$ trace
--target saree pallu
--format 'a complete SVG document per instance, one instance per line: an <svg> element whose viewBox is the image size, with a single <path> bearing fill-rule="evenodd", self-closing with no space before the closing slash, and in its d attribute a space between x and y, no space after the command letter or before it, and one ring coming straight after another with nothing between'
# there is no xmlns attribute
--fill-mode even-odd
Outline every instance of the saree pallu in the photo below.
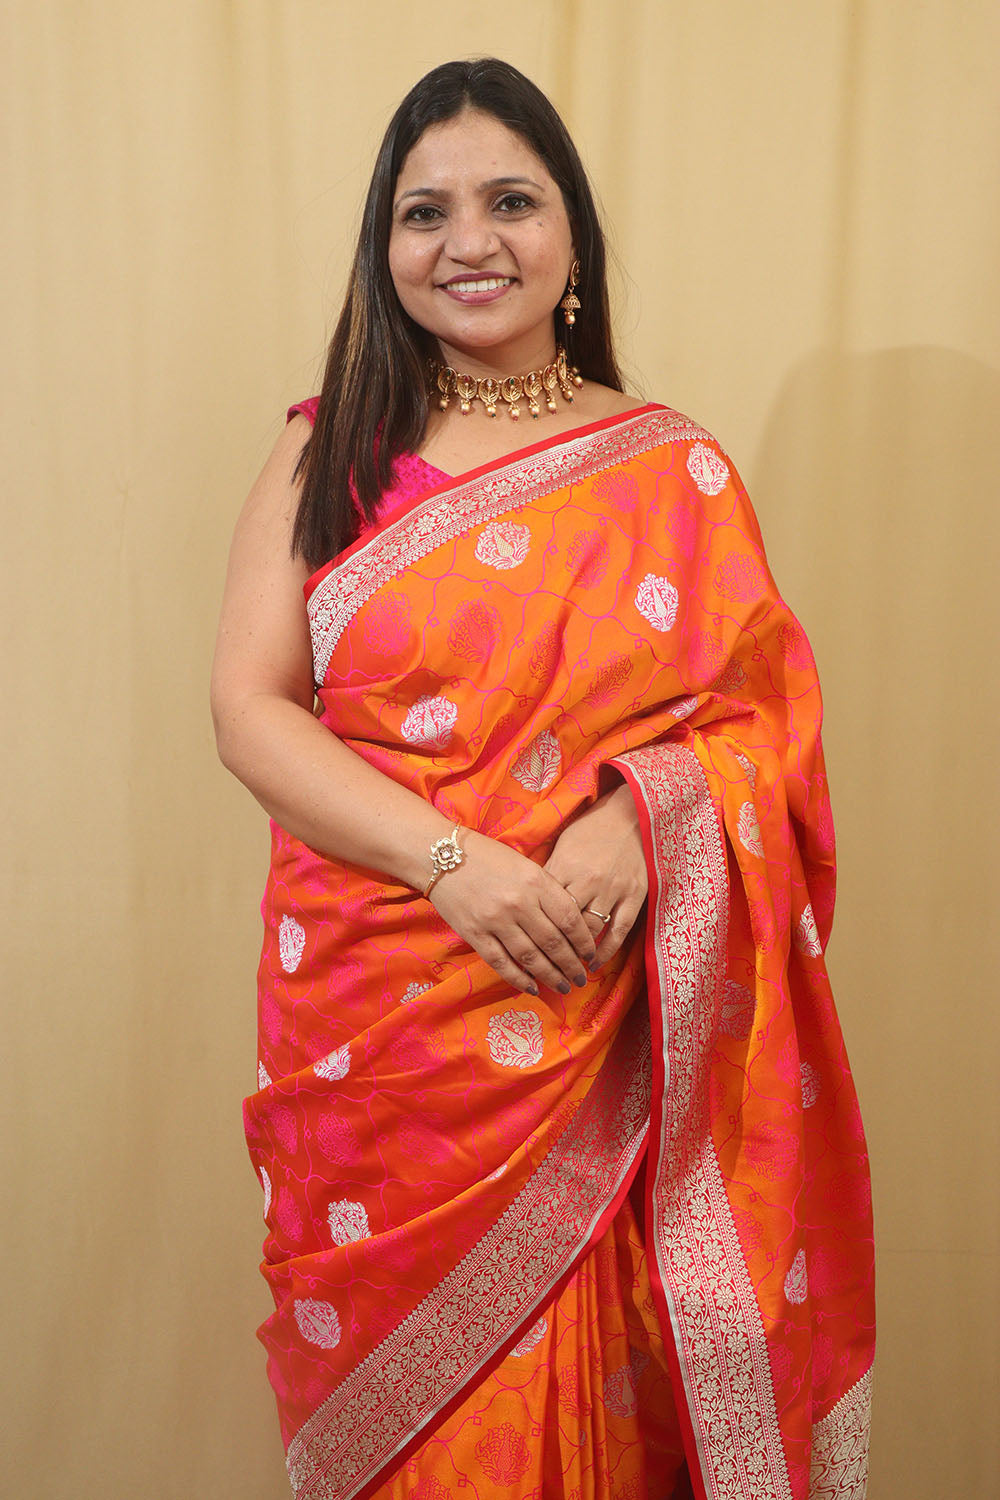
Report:
<svg viewBox="0 0 1000 1500"><path fill-rule="evenodd" d="M293 1489L300 1500L350 1500L379 1492L440 1500L454 1489L420 1461L472 1393L539 1348L610 1243L620 1327L589 1332L604 1362L600 1424L617 1410L655 1416L657 1357L668 1374L694 1495L710 1500L862 1500L865 1491L873 1326L870 1192L863 1130L823 961L834 901L834 841L820 741L821 699L807 637L774 587L750 504L730 461L708 433L676 412L652 405L538 444L417 496L311 578L306 592L322 721L361 757L459 822L544 863L564 825L594 801L614 771L629 784L639 812L649 876L647 912L617 956L572 993L517 994L414 891L320 856L274 825L259 992L260 1088L244 1103L250 1153L265 1192L264 1270L276 1308L260 1330L279 1407ZM664 1497L671 1486L655 1462L626 1485L592 1467L575 1483L532 1467L532 1453L559 1415L562 1387L554 1377L522 1400L520 1420L471 1417L455 1495ZM599 1407L577 1408L582 1440Z"/></svg>

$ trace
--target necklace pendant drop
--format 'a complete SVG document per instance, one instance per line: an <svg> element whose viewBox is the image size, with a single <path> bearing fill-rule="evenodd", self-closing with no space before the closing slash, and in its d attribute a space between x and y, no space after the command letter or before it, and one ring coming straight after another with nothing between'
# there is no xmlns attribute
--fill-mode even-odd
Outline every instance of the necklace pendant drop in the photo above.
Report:
<svg viewBox="0 0 1000 1500"><path fill-rule="evenodd" d="M482 404L488 417L495 418L501 401L505 404L511 421L520 420L522 402L526 402L531 418L536 420L541 414L540 401L544 398L546 409L553 414L558 408L556 397L557 392L568 405L574 402L573 388L581 388L584 382L576 366L569 366L564 348L557 345L556 360L540 369L500 379L494 376L476 377L433 361L429 362L431 391L439 393L438 407L443 412L447 411L453 396L457 396L461 415L468 415L477 401Z"/></svg>

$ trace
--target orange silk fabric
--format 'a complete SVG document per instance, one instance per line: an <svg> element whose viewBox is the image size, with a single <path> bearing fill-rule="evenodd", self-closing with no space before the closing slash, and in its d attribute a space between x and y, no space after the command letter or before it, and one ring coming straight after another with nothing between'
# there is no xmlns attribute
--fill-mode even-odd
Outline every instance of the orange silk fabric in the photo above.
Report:
<svg viewBox="0 0 1000 1500"><path fill-rule="evenodd" d="M649 1494L668 1498L685 1462L663 1341L652 1298L642 1240L629 1204L624 1204L611 1227L578 1266L568 1282L497 1368L473 1384L460 1403L375 1494L372 1500L446 1500L450 1497L512 1495L548 1500L585 1494L592 1500L637 1500Z"/></svg>
<svg viewBox="0 0 1000 1500"><path fill-rule="evenodd" d="M612 759L640 805L650 873L649 915L620 954L581 991L517 995L412 891L321 856L275 826L259 987L260 1087L245 1103L248 1144L266 1196L264 1269L276 1308L261 1330L298 1497L369 1495L453 1430L457 1448L425 1495L523 1493L498 1486L489 1464L527 1444L560 1391L554 1367L519 1410L459 1420L471 1393L509 1358L611 1226L639 1169L651 1302L665 1342L696 1495L753 1499L863 1496L864 1402L872 1354L871 1249L867 1167L860 1119L822 961L834 900L833 834L819 737L821 702L808 641L772 583L749 502L729 461L707 433L675 412L652 406L530 448L410 502L311 580L307 592L323 722L359 755L454 818L542 862L566 822L591 802ZM572 1467L524 1489L543 1500L581 1488ZM614 1391L638 1369L632 1343L606 1377Z"/></svg>

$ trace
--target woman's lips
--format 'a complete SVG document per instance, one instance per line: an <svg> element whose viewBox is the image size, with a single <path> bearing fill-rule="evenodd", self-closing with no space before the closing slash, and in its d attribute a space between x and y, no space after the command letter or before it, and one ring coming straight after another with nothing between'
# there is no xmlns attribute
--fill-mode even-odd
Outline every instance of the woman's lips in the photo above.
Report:
<svg viewBox="0 0 1000 1500"><path fill-rule="evenodd" d="M438 287L453 299L467 305L489 303L503 296L513 284L513 278L497 277L470 277L444 284Z"/></svg>

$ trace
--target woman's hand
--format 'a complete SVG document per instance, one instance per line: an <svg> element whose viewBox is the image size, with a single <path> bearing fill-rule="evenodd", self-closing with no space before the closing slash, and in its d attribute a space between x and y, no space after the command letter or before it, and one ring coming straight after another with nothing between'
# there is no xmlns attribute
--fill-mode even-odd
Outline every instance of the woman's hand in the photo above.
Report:
<svg viewBox="0 0 1000 1500"><path fill-rule="evenodd" d="M514 849L486 836L467 830L461 842L466 857L462 866L439 877L428 898L450 926L486 960L499 976L517 989L537 995L539 984L568 993L572 984L581 985L587 983L586 969L594 964L596 948L593 935L575 900L553 875Z"/></svg>
<svg viewBox="0 0 1000 1500"><path fill-rule="evenodd" d="M633 926L647 895L648 878L636 805L628 787L622 784L596 801L569 824L560 835L544 869L557 880L578 905L598 943L596 966L603 964L616 953ZM601 916L610 916L611 920L604 924Z"/></svg>

